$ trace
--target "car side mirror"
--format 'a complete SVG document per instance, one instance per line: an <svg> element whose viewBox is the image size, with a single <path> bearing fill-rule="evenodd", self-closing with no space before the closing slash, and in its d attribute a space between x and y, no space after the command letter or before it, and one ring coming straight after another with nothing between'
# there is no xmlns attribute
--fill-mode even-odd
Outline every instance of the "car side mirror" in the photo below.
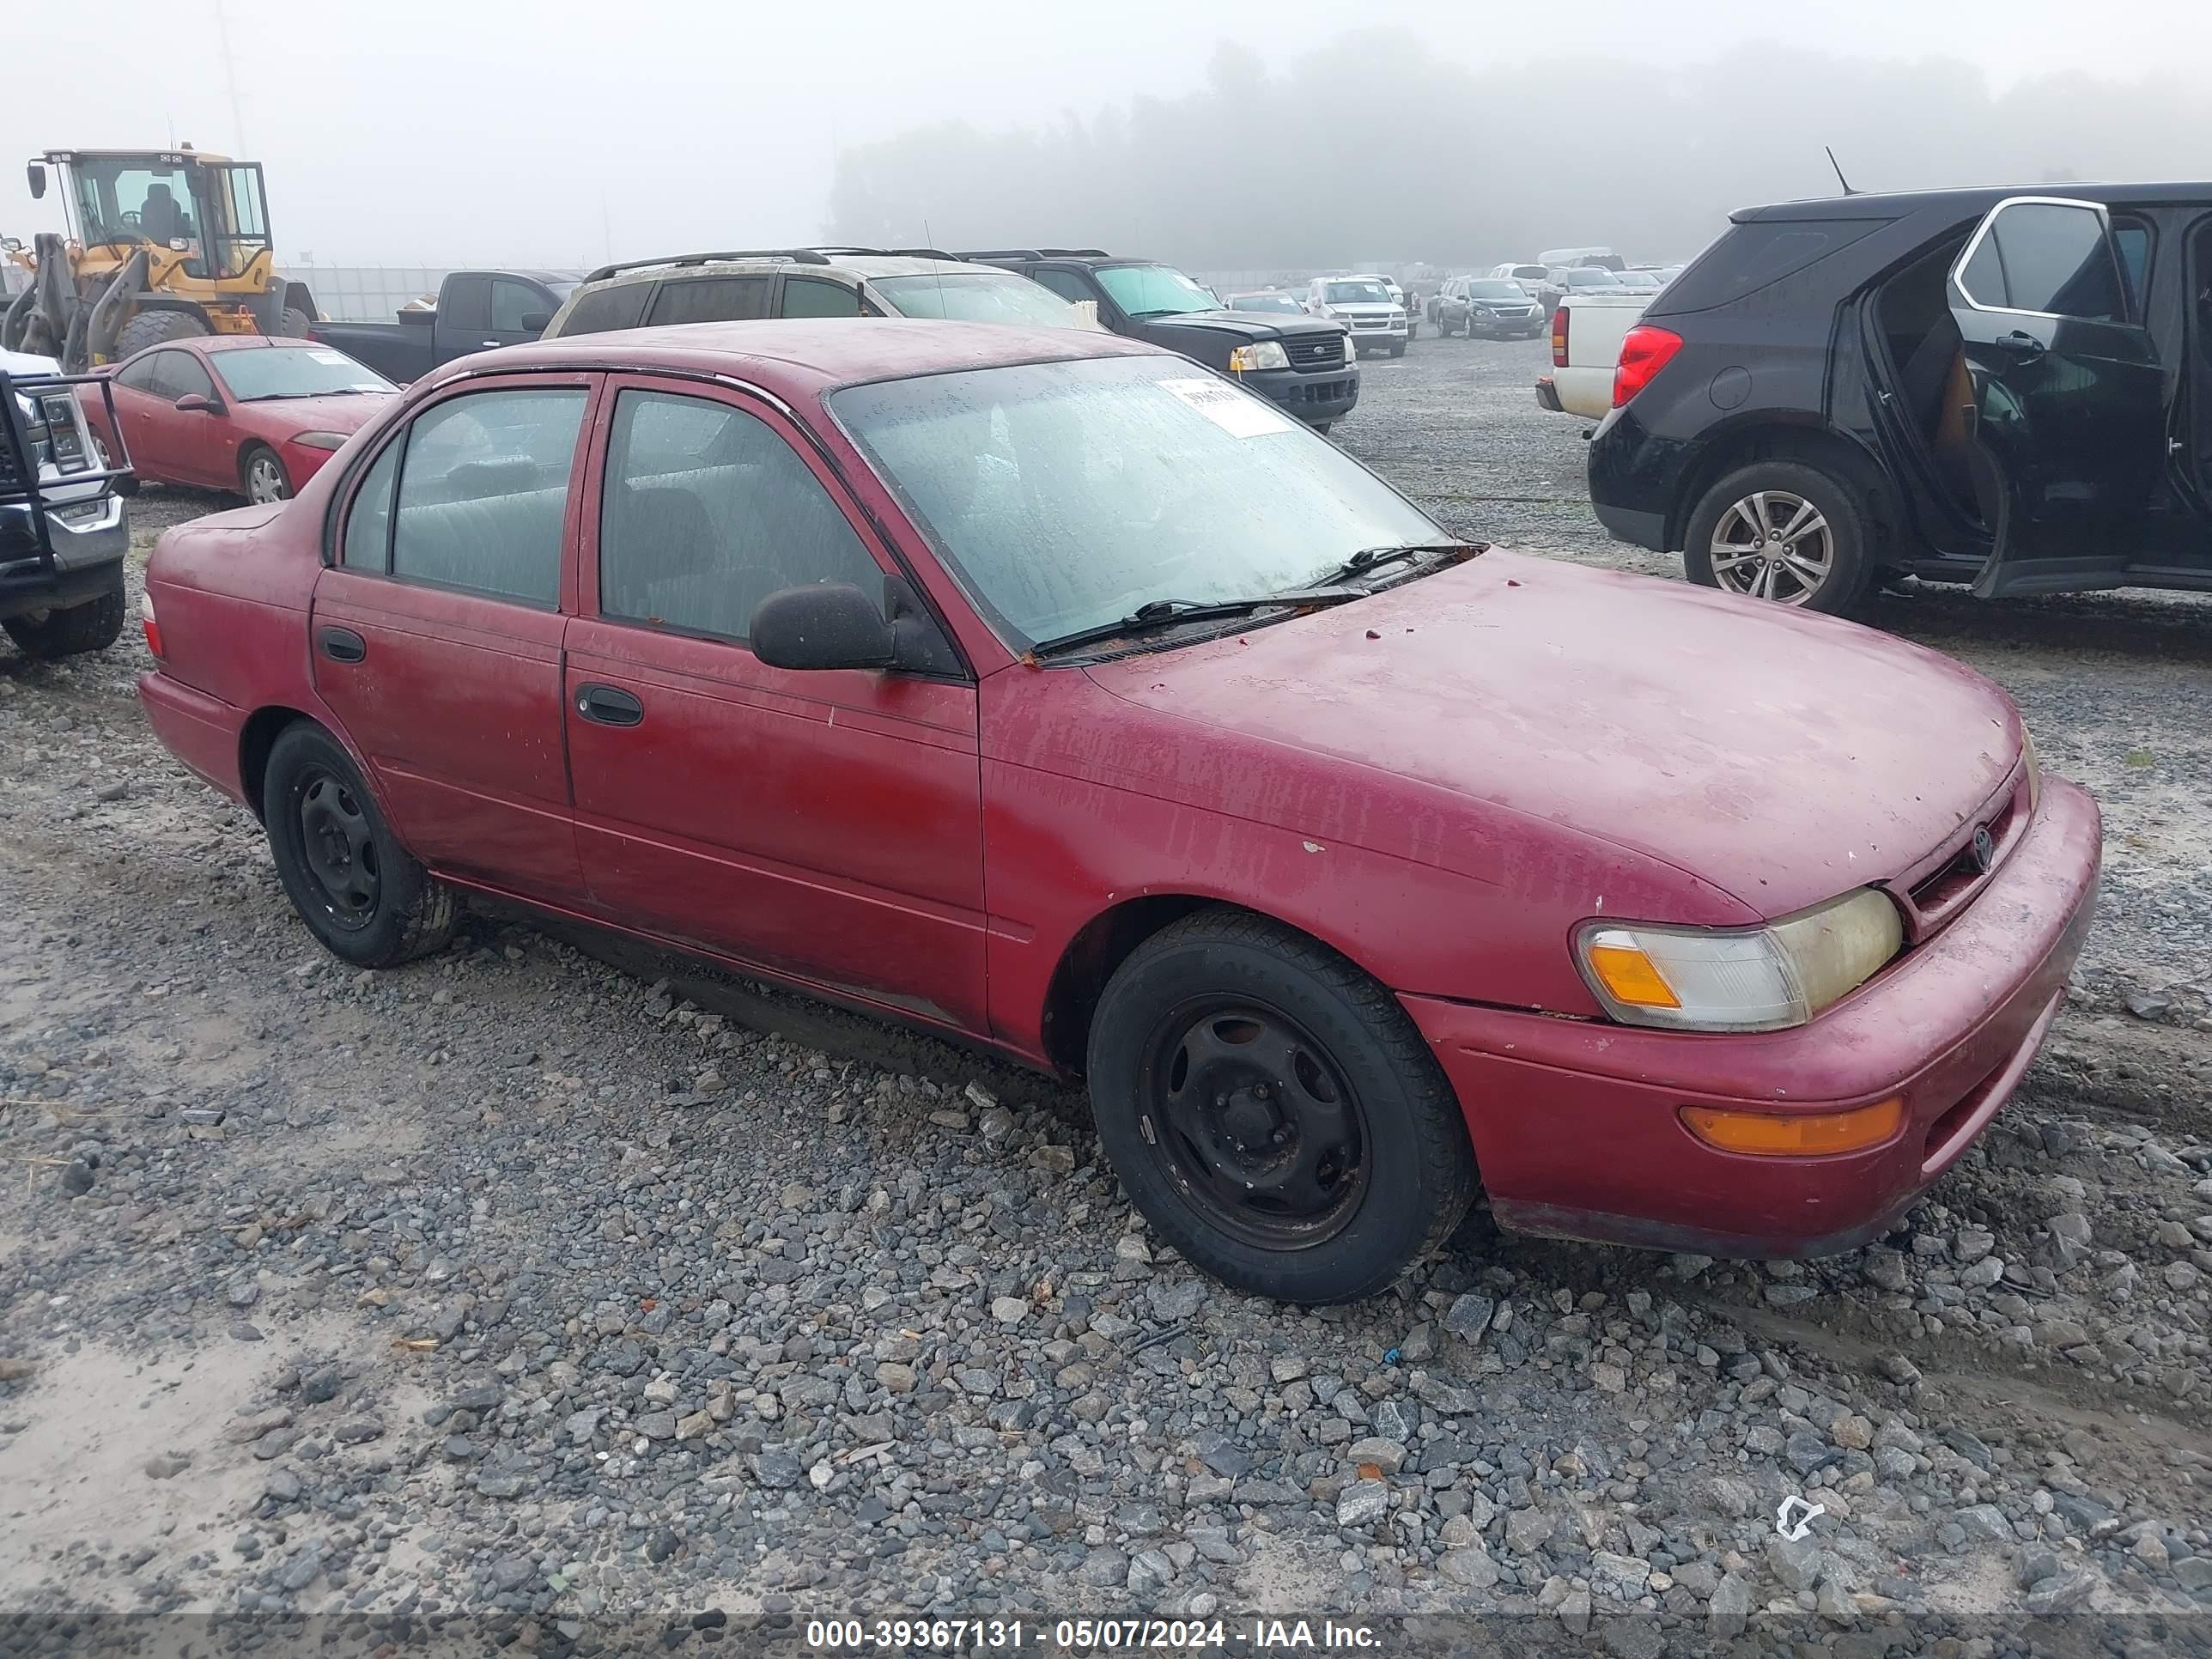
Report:
<svg viewBox="0 0 2212 1659"><path fill-rule="evenodd" d="M893 665L896 655L896 632L875 601L859 586L848 583L819 583L780 590L762 599L753 614L747 634L753 654L769 666L794 670L884 669Z"/></svg>
<svg viewBox="0 0 2212 1659"><path fill-rule="evenodd" d="M550 312L533 311L523 314L520 319L520 326L524 331L541 335L553 319Z"/></svg>
<svg viewBox="0 0 2212 1659"><path fill-rule="evenodd" d="M33 161L27 164L26 174L29 195L35 200L42 199L46 192L47 182L46 169L41 162Z"/></svg>
<svg viewBox="0 0 2212 1659"><path fill-rule="evenodd" d="M204 394L188 393L176 398L173 407L179 412L193 412L212 414L221 413L221 406Z"/></svg>

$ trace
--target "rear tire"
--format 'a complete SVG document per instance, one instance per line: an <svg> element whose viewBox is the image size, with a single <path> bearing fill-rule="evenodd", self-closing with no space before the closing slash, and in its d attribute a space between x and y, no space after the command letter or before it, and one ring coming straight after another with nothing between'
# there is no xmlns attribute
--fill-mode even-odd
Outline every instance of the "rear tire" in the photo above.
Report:
<svg viewBox="0 0 2212 1659"><path fill-rule="evenodd" d="M430 875L394 836L347 752L326 731L305 719L283 729L270 749L261 799L272 854L287 895L312 933L331 952L359 967L384 969L441 949L454 933L456 911L453 890Z"/></svg>
<svg viewBox="0 0 2212 1659"><path fill-rule="evenodd" d="M117 336L114 351L115 361L125 361L149 346L208 336L213 331L202 319L192 313L170 310L142 311L125 323Z"/></svg>
<svg viewBox="0 0 2212 1659"><path fill-rule="evenodd" d="M1686 526L1683 555L1686 574L1694 583L1830 615L1845 614L1863 599L1872 575L1865 522L1854 490L1846 481L1815 465L1793 460L1772 460L1741 467L1717 481L1701 498ZM1779 534L1808 512L1792 541L1784 543Z"/></svg>
<svg viewBox="0 0 2212 1659"><path fill-rule="evenodd" d="M34 659L50 660L105 650L121 635L127 607L119 568L113 587L88 601L11 618L0 625L23 653Z"/></svg>
<svg viewBox="0 0 2212 1659"><path fill-rule="evenodd" d="M1445 1239L1463 1218L1476 1188L1473 1154L1459 1103L1419 1032L1390 993L1344 957L1286 927L1247 913L1221 909L1194 913L1141 944L1109 981L1093 1017L1086 1073L1101 1143L1139 1209L1162 1236L1199 1269L1236 1288L1297 1304L1347 1302L1380 1291Z"/></svg>

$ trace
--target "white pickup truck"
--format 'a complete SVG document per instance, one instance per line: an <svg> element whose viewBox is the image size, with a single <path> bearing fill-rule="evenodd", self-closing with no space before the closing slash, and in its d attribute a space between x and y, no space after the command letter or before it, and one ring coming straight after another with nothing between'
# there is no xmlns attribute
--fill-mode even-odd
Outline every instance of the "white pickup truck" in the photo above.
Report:
<svg viewBox="0 0 2212 1659"><path fill-rule="evenodd" d="M1595 291L1567 295L1554 308L1551 326L1553 370L1538 378L1535 387L1537 400L1543 408L1591 419L1602 418L1611 407L1613 379L1622 341L1653 296L1646 294Z"/></svg>

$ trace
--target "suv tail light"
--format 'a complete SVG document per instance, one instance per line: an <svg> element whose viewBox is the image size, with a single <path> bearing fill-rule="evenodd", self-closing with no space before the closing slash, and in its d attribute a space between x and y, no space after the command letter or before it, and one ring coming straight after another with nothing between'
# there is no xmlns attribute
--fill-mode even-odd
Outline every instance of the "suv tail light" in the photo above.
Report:
<svg viewBox="0 0 2212 1659"><path fill-rule="evenodd" d="M1554 309L1551 321L1551 344L1553 362L1555 368L1565 368L1569 366L1568 347L1570 320L1570 313L1563 305Z"/></svg>
<svg viewBox="0 0 2212 1659"><path fill-rule="evenodd" d="M149 592L142 591L140 604L143 629L149 651L157 660L162 659L165 654L153 599Z"/></svg>
<svg viewBox="0 0 2212 1659"><path fill-rule="evenodd" d="M1681 336L1656 325L1639 324L1631 328L1624 337L1615 374L1612 402L1615 409L1627 404L1664 368L1682 345Z"/></svg>

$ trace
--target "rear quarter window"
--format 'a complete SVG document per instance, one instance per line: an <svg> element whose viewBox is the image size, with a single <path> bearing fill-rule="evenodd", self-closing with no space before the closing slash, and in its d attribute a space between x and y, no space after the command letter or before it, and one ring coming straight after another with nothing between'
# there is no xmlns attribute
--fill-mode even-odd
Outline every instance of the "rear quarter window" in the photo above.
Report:
<svg viewBox="0 0 2212 1659"><path fill-rule="evenodd" d="M1856 218L1833 221L1796 220L1756 221L1734 225L1663 290L1650 312L1653 316L1709 309L1734 301L1803 270L1894 222L1885 218Z"/></svg>

